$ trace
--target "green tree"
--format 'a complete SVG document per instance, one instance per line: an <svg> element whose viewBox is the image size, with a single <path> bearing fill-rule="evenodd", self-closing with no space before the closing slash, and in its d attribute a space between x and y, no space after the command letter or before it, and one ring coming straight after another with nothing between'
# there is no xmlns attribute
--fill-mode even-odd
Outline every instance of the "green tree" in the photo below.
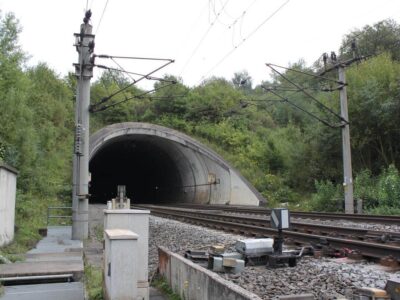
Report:
<svg viewBox="0 0 400 300"><path fill-rule="evenodd" d="M251 92L253 82L251 77L247 71L245 70L244 70L240 72L235 72L233 78L231 79L232 83L236 89L239 89L247 93Z"/></svg>
<svg viewBox="0 0 400 300"><path fill-rule="evenodd" d="M399 61L400 59L400 54L398 50L400 37L400 25L390 18L379 22L373 25L367 25L360 29L355 30L344 36L340 49L341 59L347 59L352 57L355 55L376 55L384 51L389 52L394 60ZM355 41L357 48L354 53L352 46L352 41Z"/></svg>

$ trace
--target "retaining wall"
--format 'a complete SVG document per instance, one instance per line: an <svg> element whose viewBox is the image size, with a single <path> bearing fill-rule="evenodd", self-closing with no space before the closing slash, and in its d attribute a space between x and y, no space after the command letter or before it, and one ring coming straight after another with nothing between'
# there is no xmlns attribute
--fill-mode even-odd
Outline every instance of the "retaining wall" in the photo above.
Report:
<svg viewBox="0 0 400 300"><path fill-rule="evenodd" d="M18 172L13 168L7 165L0 163L0 247L8 244L13 240L14 236L15 209L16 189L17 176Z"/></svg>
<svg viewBox="0 0 400 300"><path fill-rule="evenodd" d="M234 300L261 300L261 298L256 295L249 292L233 283L222 278L217 274L200 266L185 258L168 250L163 247L158 247L159 261L159 272L168 282L173 291L181 296L182 299L193 300L227 299Z"/></svg>

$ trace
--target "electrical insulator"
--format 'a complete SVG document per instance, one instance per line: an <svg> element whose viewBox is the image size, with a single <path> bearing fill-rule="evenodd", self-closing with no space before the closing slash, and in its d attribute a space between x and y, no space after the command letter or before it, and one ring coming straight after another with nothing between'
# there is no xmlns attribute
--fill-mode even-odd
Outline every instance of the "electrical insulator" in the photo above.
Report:
<svg viewBox="0 0 400 300"><path fill-rule="evenodd" d="M77 124L75 128L75 153L79 155L82 155L82 126L81 124Z"/></svg>

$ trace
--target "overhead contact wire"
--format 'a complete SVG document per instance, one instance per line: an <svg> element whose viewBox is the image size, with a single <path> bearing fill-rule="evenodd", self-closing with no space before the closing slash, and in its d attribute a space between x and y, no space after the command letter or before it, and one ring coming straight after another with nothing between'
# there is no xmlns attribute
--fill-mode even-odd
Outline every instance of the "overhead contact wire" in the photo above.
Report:
<svg viewBox="0 0 400 300"><path fill-rule="evenodd" d="M95 34L97 34L97 32L98 32L102 21L104 16L105 12L106 11L109 0L106 0L106 2L101 15L99 22L96 29L96 33Z"/></svg>
<svg viewBox="0 0 400 300"><path fill-rule="evenodd" d="M200 47L211 30L215 24L221 13L224 8L230 0L227 0L217 15L215 20L211 23L207 30L202 37L197 45L194 50L189 57L189 58L184 65L181 71L179 76L181 76L184 72L192 59L197 52Z"/></svg>
<svg viewBox="0 0 400 300"><path fill-rule="evenodd" d="M335 116L340 120L346 123L348 123L348 121L346 120L341 116L325 105L309 93L302 88L300 86L289 79L284 75L269 64L265 64L272 70L279 75L288 82L300 90L307 96L314 101L322 108L323 108L328 111Z"/></svg>
<svg viewBox="0 0 400 300"><path fill-rule="evenodd" d="M201 77L200 81L201 81L210 73L214 70L228 58L236 49L242 45L250 38L267 22L273 17L291 1L287 0L280 6L271 14L261 23L248 35L244 38L242 40L238 45L233 48L219 61Z"/></svg>
<svg viewBox="0 0 400 300"><path fill-rule="evenodd" d="M93 104L93 107L95 107L108 101L113 97L124 91L142 80L145 79L161 69L174 62L172 59L161 66L152 71L129 84L117 91L107 97L104 98L97 103Z"/></svg>
<svg viewBox="0 0 400 300"><path fill-rule="evenodd" d="M163 86L156 88L153 89L149 91L147 91L139 95L136 95L126 98L125 99L112 104L106 105L98 109L94 109L93 112L97 112L106 110L107 109L115 106L133 99L141 99L146 95L159 90L175 84L176 83L170 83Z"/></svg>

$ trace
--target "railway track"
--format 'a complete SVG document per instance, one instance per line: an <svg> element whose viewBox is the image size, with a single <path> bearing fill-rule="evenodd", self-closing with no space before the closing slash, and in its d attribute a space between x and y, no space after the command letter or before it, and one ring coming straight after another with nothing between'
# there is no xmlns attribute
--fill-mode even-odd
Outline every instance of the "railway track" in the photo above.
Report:
<svg viewBox="0 0 400 300"><path fill-rule="evenodd" d="M389 224L400 225L400 216L373 215L361 214L354 214L332 213L311 212L291 211L290 213L292 217L301 218L313 219L330 220L345 220L355 222L367 222L382 224ZM190 204L174 204L173 206L185 208L197 209L206 210L222 210L228 212L234 212L246 214L266 215L270 215L271 211L270 209L262 207L239 206L223 205L212 205Z"/></svg>
<svg viewBox="0 0 400 300"><path fill-rule="evenodd" d="M377 258L382 258L390 256L400 262L400 234L391 232L373 231L362 229L311 224L295 222L291 222L291 230L286 230L285 235L286 241L294 243L329 244L330 247L338 249L347 248L352 250L356 250L366 257ZM230 215L225 214L220 211L186 209L181 207L177 208L148 205L139 206L139 207L149 209L153 215L178 219L191 223L246 235L259 237L272 236L277 233L275 229L269 228L269 220L265 218L244 216Z"/></svg>

